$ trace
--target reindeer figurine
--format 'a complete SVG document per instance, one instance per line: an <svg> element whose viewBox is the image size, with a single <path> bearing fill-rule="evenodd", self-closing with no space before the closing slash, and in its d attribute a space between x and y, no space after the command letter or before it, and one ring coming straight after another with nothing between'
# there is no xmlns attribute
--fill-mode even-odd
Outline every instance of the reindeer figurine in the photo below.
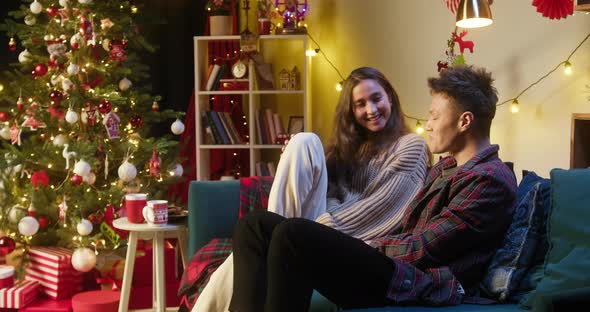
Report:
<svg viewBox="0 0 590 312"><path fill-rule="evenodd" d="M64 144L64 148L62 152L62 157L64 157L66 161L66 165L65 169L69 169L70 159L72 157L74 157L74 159L77 155L77 153L73 151L69 152L68 149L69 144Z"/></svg>
<svg viewBox="0 0 590 312"><path fill-rule="evenodd" d="M469 49L470 53L473 53L474 43L473 41L465 41L464 42L463 37L467 35L467 31L463 31L457 36L456 32L453 32L452 34L454 42L457 42L459 45L460 51L462 55L464 53L464 49Z"/></svg>

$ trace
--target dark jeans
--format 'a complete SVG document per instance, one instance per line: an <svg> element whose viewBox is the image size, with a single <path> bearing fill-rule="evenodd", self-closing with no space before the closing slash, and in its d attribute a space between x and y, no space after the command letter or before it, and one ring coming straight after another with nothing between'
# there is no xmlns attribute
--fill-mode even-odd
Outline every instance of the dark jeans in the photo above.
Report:
<svg viewBox="0 0 590 312"><path fill-rule="evenodd" d="M237 225L233 236L234 272L234 287L230 308L231 312L261 312L308 311L313 288L332 301L343 308L361 308L385 306L391 303L385 296L394 273L394 262L390 259L362 241L328 227L306 219L287 219L279 215L267 212L255 212L244 217Z"/></svg>

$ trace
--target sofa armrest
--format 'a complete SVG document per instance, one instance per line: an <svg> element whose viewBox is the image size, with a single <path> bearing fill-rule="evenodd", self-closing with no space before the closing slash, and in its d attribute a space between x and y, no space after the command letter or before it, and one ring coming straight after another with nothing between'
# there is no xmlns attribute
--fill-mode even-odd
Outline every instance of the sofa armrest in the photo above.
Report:
<svg viewBox="0 0 590 312"><path fill-rule="evenodd" d="M240 184L239 180L231 180L229 181L191 181L189 188L188 208L189 248L188 253L190 258L202 247L214 238L228 238L232 237L234 226L237 221L238 217L240 189Z"/></svg>

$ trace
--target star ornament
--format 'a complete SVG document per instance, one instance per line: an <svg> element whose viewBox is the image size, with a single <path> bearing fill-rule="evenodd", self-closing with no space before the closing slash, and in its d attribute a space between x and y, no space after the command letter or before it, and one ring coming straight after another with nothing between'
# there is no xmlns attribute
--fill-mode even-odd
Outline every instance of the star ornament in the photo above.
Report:
<svg viewBox="0 0 590 312"><path fill-rule="evenodd" d="M10 130L11 144L16 144L20 146L21 144L21 129L18 128L16 122L14 122L14 123Z"/></svg>
<svg viewBox="0 0 590 312"><path fill-rule="evenodd" d="M24 122L21 125L21 127L29 127L31 131L35 131L39 128L46 128L46 124L43 122L38 120L34 117L33 116L29 116L27 117L26 117Z"/></svg>
<svg viewBox="0 0 590 312"><path fill-rule="evenodd" d="M106 18L101 20L101 29L103 29L103 30L111 28L115 24L108 18Z"/></svg>

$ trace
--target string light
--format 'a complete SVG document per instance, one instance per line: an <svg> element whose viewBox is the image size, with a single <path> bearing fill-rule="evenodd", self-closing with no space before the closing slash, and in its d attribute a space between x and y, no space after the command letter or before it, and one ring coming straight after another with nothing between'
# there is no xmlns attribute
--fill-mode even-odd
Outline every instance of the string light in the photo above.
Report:
<svg viewBox="0 0 590 312"><path fill-rule="evenodd" d="M420 120L417 120L416 125L416 133L419 134L423 134L424 132L425 131L423 126Z"/></svg>
<svg viewBox="0 0 590 312"><path fill-rule="evenodd" d="M518 113L519 111L519 104L517 99L514 99L511 105L511 112L514 113Z"/></svg>
<svg viewBox="0 0 590 312"><path fill-rule="evenodd" d="M343 83L341 80L337 85L336 83L336 87L335 87L338 92L342 91L343 89Z"/></svg>
<svg viewBox="0 0 590 312"><path fill-rule="evenodd" d="M315 56L319 53L320 49L307 49L306 52L306 56L314 57Z"/></svg>
<svg viewBox="0 0 590 312"><path fill-rule="evenodd" d="M570 62L569 61L565 61L564 67L564 71L566 75L571 75L572 73L572 66Z"/></svg>

